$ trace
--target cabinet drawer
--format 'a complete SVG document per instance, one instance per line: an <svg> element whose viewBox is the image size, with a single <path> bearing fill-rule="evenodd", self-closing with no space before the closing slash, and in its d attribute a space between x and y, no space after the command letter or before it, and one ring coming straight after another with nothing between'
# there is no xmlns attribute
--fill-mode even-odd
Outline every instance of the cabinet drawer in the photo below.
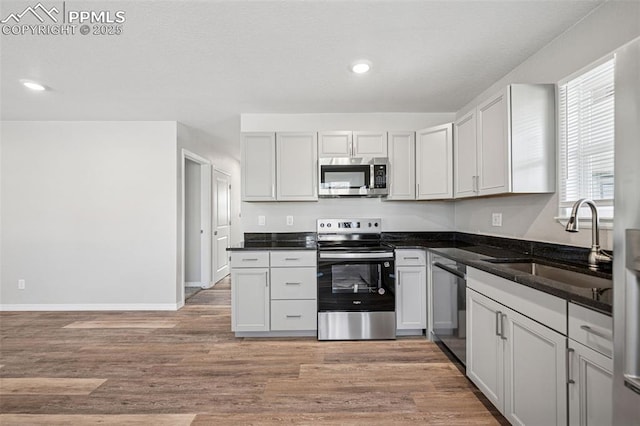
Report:
<svg viewBox="0 0 640 426"><path fill-rule="evenodd" d="M612 317L569 302L569 309L568 332L570 338L586 346L611 358L613 349L612 334Z"/></svg>
<svg viewBox="0 0 640 426"><path fill-rule="evenodd" d="M419 266L426 265L426 252L423 250L395 250L395 262L396 266Z"/></svg>
<svg viewBox="0 0 640 426"><path fill-rule="evenodd" d="M284 299L316 299L317 295L317 269L314 267L307 267L303 268L271 268L271 300Z"/></svg>
<svg viewBox="0 0 640 426"><path fill-rule="evenodd" d="M282 330L317 330L317 305L315 300L276 300L271 302L271 331Z"/></svg>
<svg viewBox="0 0 640 426"><path fill-rule="evenodd" d="M567 332L567 302L563 299L540 291L474 268L467 268L467 286L472 289L504 305L557 331L566 336Z"/></svg>
<svg viewBox="0 0 640 426"><path fill-rule="evenodd" d="M316 255L316 251L306 250L299 250L295 251L271 251L271 267L287 267L291 266L294 267L298 266L315 267L317 262Z"/></svg>
<svg viewBox="0 0 640 426"><path fill-rule="evenodd" d="M233 251L231 254L231 268L250 268L269 267L269 251Z"/></svg>

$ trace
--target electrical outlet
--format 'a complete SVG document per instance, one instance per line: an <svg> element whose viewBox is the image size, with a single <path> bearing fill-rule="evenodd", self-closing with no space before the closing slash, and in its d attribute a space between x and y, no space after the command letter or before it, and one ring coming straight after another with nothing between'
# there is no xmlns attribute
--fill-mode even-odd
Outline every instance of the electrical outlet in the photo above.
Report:
<svg viewBox="0 0 640 426"><path fill-rule="evenodd" d="M258 216L258 225L261 226L265 226L266 222L266 217L261 215L262 216Z"/></svg>
<svg viewBox="0 0 640 426"><path fill-rule="evenodd" d="M294 220L293 216L289 216L291 215L287 216L286 217L286 225L289 226L293 226L294 222Z"/></svg>
<svg viewBox="0 0 640 426"><path fill-rule="evenodd" d="M492 213L492 226L497 227L501 227L502 225L502 213Z"/></svg>
<svg viewBox="0 0 640 426"><path fill-rule="evenodd" d="M18 289L23 290L25 289L25 286L26 284L24 279L19 279L18 282Z"/></svg>

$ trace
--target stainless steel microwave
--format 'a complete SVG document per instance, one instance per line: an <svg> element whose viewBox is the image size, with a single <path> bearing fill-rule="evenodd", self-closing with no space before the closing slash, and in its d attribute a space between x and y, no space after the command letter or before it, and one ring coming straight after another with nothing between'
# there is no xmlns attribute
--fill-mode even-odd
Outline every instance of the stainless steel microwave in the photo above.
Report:
<svg viewBox="0 0 640 426"><path fill-rule="evenodd" d="M388 195L389 185L387 176L388 164L387 158L366 157L362 158L346 157L337 158L319 158L319 197L353 196L378 197Z"/></svg>

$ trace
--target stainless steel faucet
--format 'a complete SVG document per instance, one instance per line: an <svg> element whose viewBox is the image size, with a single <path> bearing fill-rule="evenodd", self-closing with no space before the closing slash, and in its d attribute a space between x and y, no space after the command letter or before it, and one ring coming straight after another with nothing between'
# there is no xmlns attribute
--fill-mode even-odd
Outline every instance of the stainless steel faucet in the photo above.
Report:
<svg viewBox="0 0 640 426"><path fill-rule="evenodd" d="M584 203L590 207L592 215L592 245L589 253L588 260L589 268L597 271L599 263L608 263L612 262L612 256L606 253L600 248L599 239L599 219L596 205L592 200L585 198L580 199L573 205L572 212L566 227L566 232L578 232L579 230L578 212Z"/></svg>

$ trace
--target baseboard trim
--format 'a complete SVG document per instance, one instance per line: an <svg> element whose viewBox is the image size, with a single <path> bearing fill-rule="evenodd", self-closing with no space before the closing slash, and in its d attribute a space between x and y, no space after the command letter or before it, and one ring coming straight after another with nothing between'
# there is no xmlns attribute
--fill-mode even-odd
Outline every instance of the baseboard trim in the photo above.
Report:
<svg viewBox="0 0 640 426"><path fill-rule="evenodd" d="M201 282L185 282L185 287L196 287L201 288L203 286Z"/></svg>
<svg viewBox="0 0 640 426"><path fill-rule="evenodd" d="M175 311L182 307L180 303L166 304L0 304L0 311Z"/></svg>

